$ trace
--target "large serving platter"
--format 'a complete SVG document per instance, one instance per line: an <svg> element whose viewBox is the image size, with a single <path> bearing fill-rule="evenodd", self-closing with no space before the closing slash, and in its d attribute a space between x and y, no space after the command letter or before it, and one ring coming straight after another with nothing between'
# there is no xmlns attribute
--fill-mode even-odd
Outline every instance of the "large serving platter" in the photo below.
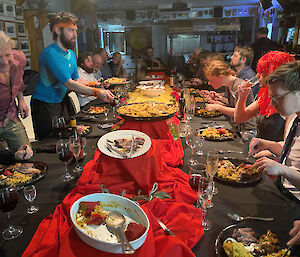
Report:
<svg viewBox="0 0 300 257"><path fill-rule="evenodd" d="M279 240L279 247L282 248L286 248L286 243L289 236L287 227L283 228L278 227L278 223L274 221L273 222L251 221L244 221L242 222L237 224L233 224L226 227L219 233L217 238L215 242L215 252L217 257L228 257L223 248L223 244L226 239L228 238L232 238L232 234L234 230L235 229L240 228L244 228L248 227L251 228L260 236L267 233L268 230L270 230L277 235L277 236Z"/></svg>
<svg viewBox="0 0 300 257"><path fill-rule="evenodd" d="M151 145L151 140L149 136L142 132L134 130L119 130L111 132L110 132L104 135L99 139L97 144L100 151L106 155L114 158L125 159L122 156L112 151L109 151L107 147L106 148L107 140L112 141L116 140L114 139L119 139L131 137L132 134L136 139L137 137L144 138L144 141L145 140L143 145L137 151L132 154L131 158L134 158L142 155L148 151L150 149Z"/></svg>
<svg viewBox="0 0 300 257"><path fill-rule="evenodd" d="M39 169L40 171L40 173L33 176L31 180L23 183L17 183L13 185L16 186L17 190L19 190L23 188L23 187L36 182L44 177L47 173L47 171L48 167L46 163L40 162L36 161L38 162L28 162L28 164L32 163L34 168ZM4 167L0 168L0 174L3 174L4 171L8 169L11 170L8 168L12 165L8 165L6 166L2 166ZM8 187L4 185L0 185L0 191Z"/></svg>
<svg viewBox="0 0 300 257"><path fill-rule="evenodd" d="M177 107L176 110L170 114L153 116L145 117L146 116L131 115L123 114L119 112L119 108L118 111L119 115L125 119L129 120L144 121L159 121L168 119L172 117L176 114L177 110ZM124 106L129 106L133 108L134 109L138 109L139 104L145 104L143 103L132 103L121 107L122 108L126 107ZM157 103L153 103L154 106L162 105L166 105L170 107L171 109L173 106L173 104Z"/></svg>
<svg viewBox="0 0 300 257"><path fill-rule="evenodd" d="M261 182L262 178L262 173L260 172L256 174L255 174L245 177L241 180L238 181L230 180L225 179L217 175L219 174L217 173L214 178L219 182L223 184L226 184L232 186L253 186ZM227 160L234 164L237 168L241 163L247 164L251 164L246 161L240 159L232 158L227 158L223 160Z"/></svg>
<svg viewBox="0 0 300 257"><path fill-rule="evenodd" d="M70 216L77 234L84 242L92 247L105 252L120 254L122 253L122 248L120 243L112 243L97 239L89 235L86 230L82 228L77 224L76 219L76 214L78 211L80 202L84 201L91 202L95 202L100 201L104 209L109 211L114 210L118 211L122 214L127 216L131 218L138 223L147 228L144 234L135 240L131 241L130 243L135 250L142 246L145 241L146 240L150 225L149 220L147 216L143 210L134 202L124 197L118 195L103 193L96 193L94 194L86 195L77 200L72 206L70 210Z"/></svg>
<svg viewBox="0 0 300 257"><path fill-rule="evenodd" d="M206 118L212 118L219 117L223 115L221 112L217 111L206 111L205 108L197 108L195 111L195 115L199 117ZM204 113L200 113L201 109L202 111L205 110L205 112Z"/></svg>
<svg viewBox="0 0 300 257"><path fill-rule="evenodd" d="M209 141L220 142L226 141L230 141L234 140L237 136L234 131L233 131L229 129L226 129L233 135L229 136L221 136L220 138L216 138L205 136L204 135L205 140ZM202 132L206 129L208 128L200 128L196 130L196 133L199 133L199 135L202 135Z"/></svg>

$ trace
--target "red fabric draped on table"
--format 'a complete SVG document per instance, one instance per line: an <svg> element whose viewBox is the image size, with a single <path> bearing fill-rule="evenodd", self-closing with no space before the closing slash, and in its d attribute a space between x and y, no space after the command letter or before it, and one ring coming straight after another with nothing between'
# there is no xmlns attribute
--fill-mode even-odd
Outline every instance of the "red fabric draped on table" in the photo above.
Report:
<svg viewBox="0 0 300 257"><path fill-rule="evenodd" d="M184 154L180 138L176 142L171 133L168 125L165 120L159 121L134 121L124 120L123 125L119 128L125 130L127 129L140 131L146 134L151 138L155 139L159 139L160 143L161 151L163 155L166 162L169 166L176 167L182 163L182 159ZM178 124L181 122L175 117L173 117L172 120L173 123Z"/></svg>
<svg viewBox="0 0 300 257"><path fill-rule="evenodd" d="M139 189L142 189L143 194L149 194L154 182L157 182L159 186L159 191L164 191L170 194L173 199L155 199L141 206L147 214L151 224L147 239L142 247L137 250L133 256L153 257L182 256L194 256L190 249L199 241L203 234L201 211L193 207L192 204L196 197L196 193L190 188L188 180L188 175L179 169L167 166L161 153L160 140L152 140L152 145L147 153L139 157L127 160L116 159L107 156L96 150L94 159L85 165L83 173L76 186L72 191L55 210L54 214L49 216L42 221L26 251L24 252L23 257L31 256L48 257L61 256L75 257L83 256L87 257L98 256L120 256L99 251L83 243L74 230L69 215L69 211L73 203L83 195L99 192L99 184L103 184L112 193L120 194L125 188L128 197L131 195L136 195ZM176 237L169 236L165 235L153 216L153 214L160 219L172 230Z"/></svg>

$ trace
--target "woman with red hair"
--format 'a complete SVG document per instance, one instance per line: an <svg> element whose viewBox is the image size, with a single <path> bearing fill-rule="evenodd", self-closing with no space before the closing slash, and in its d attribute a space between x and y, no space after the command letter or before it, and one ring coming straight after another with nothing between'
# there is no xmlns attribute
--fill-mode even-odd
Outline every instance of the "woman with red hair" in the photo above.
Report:
<svg viewBox="0 0 300 257"><path fill-rule="evenodd" d="M251 89L251 84L247 84L245 85L241 85L238 89L239 97L235 107L234 116L234 121L237 123L241 123L246 121L258 115L258 133L257 137L269 140L278 141L282 141L284 132L285 120L279 115L275 109L271 104L271 100L268 95L268 85L262 85L258 93L256 101L246 107L246 100L249 93ZM271 51L260 58L257 65L257 77L260 83L268 75L275 70L284 63L296 61L290 54L284 52L278 51Z"/></svg>

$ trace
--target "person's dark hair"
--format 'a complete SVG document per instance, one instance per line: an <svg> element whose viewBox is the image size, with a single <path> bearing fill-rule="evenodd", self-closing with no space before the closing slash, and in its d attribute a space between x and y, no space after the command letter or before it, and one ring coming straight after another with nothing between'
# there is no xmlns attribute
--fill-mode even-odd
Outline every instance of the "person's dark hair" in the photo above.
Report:
<svg viewBox="0 0 300 257"><path fill-rule="evenodd" d="M106 50L105 48L96 48L94 54L94 55L97 54L101 56L102 56L103 53L107 51Z"/></svg>
<svg viewBox="0 0 300 257"><path fill-rule="evenodd" d="M271 73L263 80L263 84L267 85L268 84L272 84L276 82L277 81L284 81L286 88L291 91L300 90L300 61L295 61L293 62L285 63Z"/></svg>
<svg viewBox="0 0 300 257"><path fill-rule="evenodd" d="M224 56L220 53L210 53L208 56L209 59L210 57L210 61L214 61L216 60L224 62Z"/></svg>
<svg viewBox="0 0 300 257"><path fill-rule="evenodd" d="M154 48L150 46L151 47L147 47L145 50L146 53L148 49L150 49L154 50Z"/></svg>
<svg viewBox="0 0 300 257"><path fill-rule="evenodd" d="M75 25L77 23L78 19L76 16L70 13L64 12L58 12L58 13L50 15L49 14L50 30L53 34L53 40L56 40L58 36L56 32L53 31L53 28L55 24L64 23L70 23ZM63 31L63 28L61 28L61 31Z"/></svg>
<svg viewBox="0 0 300 257"><path fill-rule="evenodd" d="M207 58L210 53L211 55L211 52L207 50L203 50L199 53L198 58L201 59L206 59Z"/></svg>
<svg viewBox="0 0 300 257"><path fill-rule="evenodd" d="M260 27L258 30L258 34L264 35L268 35L268 28L266 27Z"/></svg>
<svg viewBox="0 0 300 257"><path fill-rule="evenodd" d="M245 58L246 58L246 60L245 65L248 66L252 63L254 57L254 53L251 47L245 46L238 46L234 48L234 52L235 51L239 52L242 59Z"/></svg>
<svg viewBox="0 0 300 257"><path fill-rule="evenodd" d="M82 69L85 60L89 57L92 57L91 54L87 53L82 53L81 55L80 53L77 59L77 66L81 67Z"/></svg>

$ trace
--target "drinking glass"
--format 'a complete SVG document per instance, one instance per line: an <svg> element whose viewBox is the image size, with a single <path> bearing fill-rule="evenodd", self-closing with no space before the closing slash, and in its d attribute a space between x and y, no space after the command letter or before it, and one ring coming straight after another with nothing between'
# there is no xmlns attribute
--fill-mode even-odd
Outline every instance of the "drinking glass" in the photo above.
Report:
<svg viewBox="0 0 300 257"><path fill-rule="evenodd" d="M81 137L81 149L83 154L83 158L86 154L84 150L85 146L86 148L86 138L85 137Z"/></svg>
<svg viewBox="0 0 300 257"><path fill-rule="evenodd" d="M180 137L184 137L188 136L191 132L191 127L189 123L180 123L179 125L179 129Z"/></svg>
<svg viewBox="0 0 300 257"><path fill-rule="evenodd" d="M110 102L110 106L112 106L113 114L113 118L116 118L116 108L118 105L118 101L120 100L116 97Z"/></svg>
<svg viewBox="0 0 300 257"><path fill-rule="evenodd" d="M211 201L213 194L213 186L212 182L208 180L203 179L199 182L198 187L198 195L200 206L200 207L202 210L202 224L204 231L207 231L211 229L212 227L212 223L208 220L206 219L206 215L208 206Z"/></svg>
<svg viewBox="0 0 300 257"><path fill-rule="evenodd" d="M251 141L255 136L256 138L257 132L257 130L250 130L246 131L242 131L240 132L242 141L243 141L246 147L246 150L247 156L245 160L248 161L250 161L250 157L251 157L249 154L249 145Z"/></svg>
<svg viewBox="0 0 300 257"><path fill-rule="evenodd" d="M107 106L104 111L105 119L105 120L109 120L108 119L109 108Z"/></svg>
<svg viewBox="0 0 300 257"><path fill-rule="evenodd" d="M9 222L11 216L11 212L16 206L18 202L18 194L16 189L14 186L10 186L0 191L0 208L2 212L6 212L8 220L8 224ZM2 234L3 239L8 240L10 240L16 238L22 234L23 230L23 228L19 226L9 225L9 227L4 230Z"/></svg>
<svg viewBox="0 0 300 257"><path fill-rule="evenodd" d="M196 150L196 154L200 156L203 156L204 154L204 153L201 149L205 140L206 139L202 136L200 135L196 137L196 144L198 145L199 149L197 152Z"/></svg>
<svg viewBox="0 0 300 257"><path fill-rule="evenodd" d="M73 156L73 154L70 146L70 142L67 140L59 140L56 145L56 151L60 160L64 162L66 172L61 178L63 182L67 182L73 180L75 177L70 174L69 171L68 167L68 163Z"/></svg>
<svg viewBox="0 0 300 257"><path fill-rule="evenodd" d="M192 157L195 155L194 150L196 146L196 135L194 133L190 133L192 134L187 135L185 139L186 144L190 147L192 152L191 153L191 158L190 158L187 160L188 164L194 166L192 165L196 165L199 164L198 160Z"/></svg>
<svg viewBox="0 0 300 257"><path fill-rule="evenodd" d="M198 193L198 185L200 182L201 181L206 179L208 182L207 177L205 171L205 165L200 163L198 165L192 166L189 167L189 184L192 189ZM198 198L197 199L193 205L194 207L199 208L200 208L200 206Z"/></svg>
<svg viewBox="0 0 300 257"><path fill-rule="evenodd" d="M34 185L30 185L25 187L24 188L24 193L25 199L31 203L31 206L27 209L27 213L29 214L33 214L37 212L39 209L39 207L35 206L32 204L36 197L37 193L36 189Z"/></svg>
<svg viewBox="0 0 300 257"><path fill-rule="evenodd" d="M82 171L82 167L79 165L78 160L82 147L82 141L80 137L76 137L72 136L69 138L70 146L71 150L75 158L76 164L74 169L73 170L74 173L80 172Z"/></svg>
<svg viewBox="0 0 300 257"><path fill-rule="evenodd" d="M217 173L219 160L219 153L216 151L209 151L207 155L207 159L206 172L208 176L213 187L213 194L217 194L218 192L218 191L213 180L216 173ZM212 208L214 205L212 201L211 201L208 207L208 208Z"/></svg>
<svg viewBox="0 0 300 257"><path fill-rule="evenodd" d="M66 125L64 117L62 117L54 116L52 119L52 127L54 131L55 134L60 136L58 137L61 139L62 139L63 131L66 127Z"/></svg>
<svg viewBox="0 0 300 257"><path fill-rule="evenodd" d="M190 122L190 121L194 115L195 113L195 102L191 102L187 104L186 103L185 109L185 113L187 121Z"/></svg>

